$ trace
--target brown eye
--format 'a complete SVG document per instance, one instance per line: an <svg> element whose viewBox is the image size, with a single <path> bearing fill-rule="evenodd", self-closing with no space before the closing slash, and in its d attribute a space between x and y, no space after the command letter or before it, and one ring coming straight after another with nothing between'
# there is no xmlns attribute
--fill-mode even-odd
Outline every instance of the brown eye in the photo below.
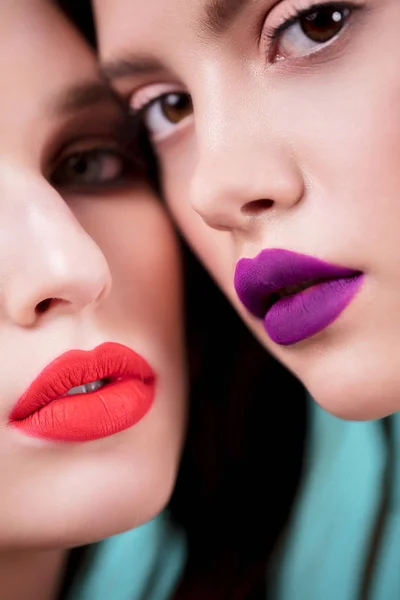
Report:
<svg viewBox="0 0 400 600"><path fill-rule="evenodd" d="M188 94L170 93L160 99L162 111L166 119L172 123L176 124L191 114L193 109L191 99Z"/></svg>
<svg viewBox="0 0 400 600"><path fill-rule="evenodd" d="M191 96L187 93L181 92L170 92L155 99L143 110L143 121L149 133L155 141L169 136L182 121L192 116L193 112L193 108Z"/></svg>
<svg viewBox="0 0 400 600"><path fill-rule="evenodd" d="M335 8L323 7L307 15L300 19L300 25L303 32L308 38L314 42L321 44L328 42L339 33L345 24L350 12L348 8L339 9Z"/></svg>
<svg viewBox="0 0 400 600"><path fill-rule="evenodd" d="M353 9L348 6L330 3L325 6L318 6L302 12L296 16L291 18L281 25L268 36L272 41L272 49L270 53L270 61L296 58L309 55L317 51L325 45L339 37L352 15Z"/></svg>

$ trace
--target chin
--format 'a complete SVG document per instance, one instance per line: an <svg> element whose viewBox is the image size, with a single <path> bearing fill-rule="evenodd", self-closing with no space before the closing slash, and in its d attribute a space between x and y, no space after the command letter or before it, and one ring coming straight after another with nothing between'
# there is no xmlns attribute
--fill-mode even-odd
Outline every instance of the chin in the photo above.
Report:
<svg viewBox="0 0 400 600"><path fill-rule="evenodd" d="M105 458L103 465L98 461L89 461L86 466L91 469L72 469L67 473L42 472L31 478L30 486L21 485L25 493L15 501L11 517L4 520L0 514L0 548L20 550L39 549L65 549L94 543L106 538L140 526L158 515L168 503L175 484L179 463L179 452L161 453L149 452L145 460L134 460L127 456L118 462Z"/></svg>
<svg viewBox="0 0 400 600"><path fill-rule="evenodd" d="M302 379L301 373L297 373L315 401L328 412L341 419L356 421L363 421L380 419L400 410L400 370L396 368L390 372L390 366L386 364L386 370L379 360L370 365L370 361L355 360L345 363L334 365L330 368L308 369L307 375Z"/></svg>
<svg viewBox="0 0 400 600"><path fill-rule="evenodd" d="M121 473L118 478L107 477L107 485L102 489L92 490L92 494L88 494L80 498L76 504L71 518L65 521L70 524L62 533L58 540L63 539L63 547L72 547L94 543L111 536L116 535L140 526L151 520L164 510L170 499L176 481L178 466L177 461L172 464L161 464L156 468L145 468L134 475L130 466L130 475ZM57 545L57 539L53 540Z"/></svg>
<svg viewBox="0 0 400 600"><path fill-rule="evenodd" d="M310 339L295 345L284 347L273 344L266 334L261 323L252 321L248 324L263 346L267 349L299 379L316 402L329 413L343 420L360 421L380 419L400 411L400 331L394 327L388 327L387 323L379 324L378 317L369 316L357 324L350 321L344 321ZM375 325L364 327L365 322Z"/></svg>
<svg viewBox="0 0 400 600"><path fill-rule="evenodd" d="M238 310L244 320L261 345L290 370L302 383L315 401L325 410L340 419L351 421L365 421L383 418L400 410L400 369L399 361L389 361L388 356L400 357L400 349L396 350L397 340L376 340L372 348L368 341L368 337L353 342L344 329L345 342L340 343L325 332L312 339L290 347L281 347L272 343L260 321L250 316L242 310Z"/></svg>

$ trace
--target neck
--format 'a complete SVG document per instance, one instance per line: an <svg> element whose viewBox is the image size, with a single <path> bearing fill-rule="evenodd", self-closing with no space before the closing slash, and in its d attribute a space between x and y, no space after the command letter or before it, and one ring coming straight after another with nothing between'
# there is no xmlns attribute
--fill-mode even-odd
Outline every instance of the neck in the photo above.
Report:
<svg viewBox="0 0 400 600"><path fill-rule="evenodd" d="M48 600L56 600L64 571L67 554L64 550L50 550L44 551L33 550L29 551L14 551L10 552L0 551L0 587L2 600Z"/></svg>

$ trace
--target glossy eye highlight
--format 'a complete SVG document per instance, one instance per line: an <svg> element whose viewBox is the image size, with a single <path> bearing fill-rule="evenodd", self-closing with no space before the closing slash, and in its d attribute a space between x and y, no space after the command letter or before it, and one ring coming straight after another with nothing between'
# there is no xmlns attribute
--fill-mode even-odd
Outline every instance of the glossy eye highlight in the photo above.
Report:
<svg viewBox="0 0 400 600"><path fill-rule="evenodd" d="M331 3L319 4L297 12L294 16L288 18L280 25L266 34L270 41L269 60L273 62L280 60L291 59L303 57L318 51L335 40L346 26L352 14L354 7L347 4L329 2Z"/></svg>

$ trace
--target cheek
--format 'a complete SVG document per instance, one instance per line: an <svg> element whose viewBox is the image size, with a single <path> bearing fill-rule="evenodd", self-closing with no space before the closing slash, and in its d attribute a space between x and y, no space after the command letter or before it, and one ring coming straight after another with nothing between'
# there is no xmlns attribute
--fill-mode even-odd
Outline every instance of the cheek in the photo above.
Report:
<svg viewBox="0 0 400 600"><path fill-rule="evenodd" d="M178 320L181 298L181 278L179 248L177 238L165 209L157 198L150 191L137 189L121 196L116 196L105 199L78 200L71 207L76 217L104 254L110 269L113 283L112 292L108 301L104 304L108 313L119 321L129 318L136 322L151 323L151 332L159 325ZM162 300L160 295L162 289Z"/></svg>
<svg viewBox="0 0 400 600"><path fill-rule="evenodd" d="M231 300L235 301L236 297L233 287L233 277L235 260L232 236L227 232L215 230L208 226L190 204L190 179L187 169L181 167L178 172L174 169L164 169L164 186L166 203L178 228L193 251L224 292ZM172 177L169 173L173 173Z"/></svg>
<svg viewBox="0 0 400 600"><path fill-rule="evenodd" d="M397 66L400 59L400 47L397 40L392 50L390 45L380 48L371 43L369 48L362 47L319 71L294 77L286 77L277 88L275 111L279 130L294 152L296 161L300 164L307 181L307 196L296 215L286 221L291 227L289 232L294 243L308 252L322 251L338 260L354 262L357 267L368 270L377 257L370 254L373 244L384 253L392 252L398 243L398 224L400 217L400 204L398 196L400 188L400 76Z"/></svg>

